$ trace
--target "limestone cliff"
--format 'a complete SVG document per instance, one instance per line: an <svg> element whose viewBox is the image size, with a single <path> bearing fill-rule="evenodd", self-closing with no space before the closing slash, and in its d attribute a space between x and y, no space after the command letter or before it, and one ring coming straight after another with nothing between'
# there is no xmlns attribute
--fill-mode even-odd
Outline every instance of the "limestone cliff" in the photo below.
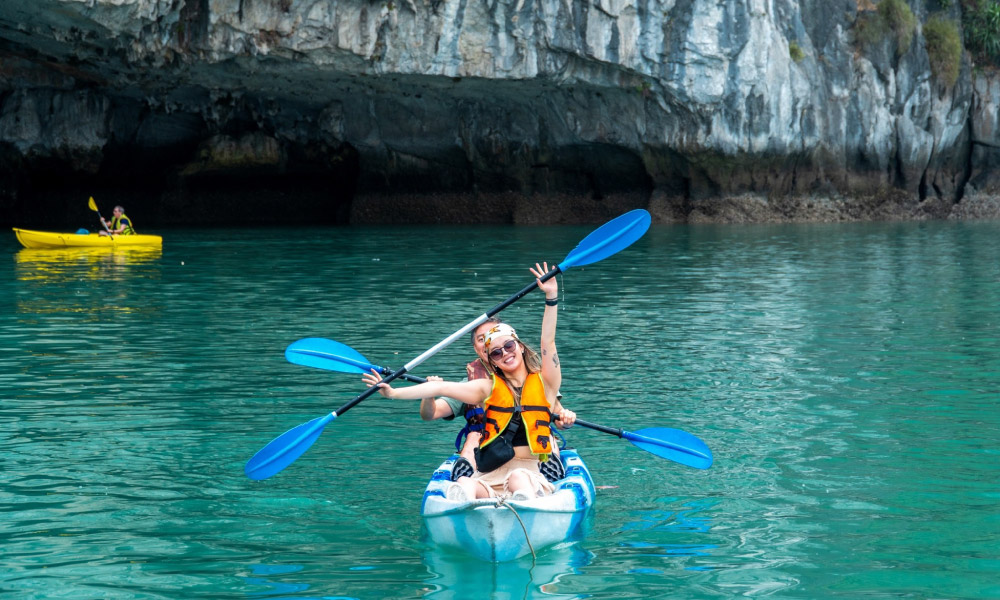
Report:
<svg viewBox="0 0 1000 600"><path fill-rule="evenodd" d="M658 221L815 220L995 216L990 200L1000 191L1000 76L973 70L966 54L954 86L933 77L921 25L933 11L959 23L958 3L909 1L918 24L907 45L891 38L860 45L857 27L874 6L857 0L5 0L0 6L0 221L47 220L65 212L67 196L97 194L157 223L288 221L596 222L627 208L650 207Z"/></svg>

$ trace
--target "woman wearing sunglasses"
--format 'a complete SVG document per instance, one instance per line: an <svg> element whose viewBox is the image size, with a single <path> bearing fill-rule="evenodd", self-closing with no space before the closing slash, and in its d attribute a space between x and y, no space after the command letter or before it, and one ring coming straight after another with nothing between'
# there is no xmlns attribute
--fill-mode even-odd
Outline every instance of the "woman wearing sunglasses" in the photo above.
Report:
<svg viewBox="0 0 1000 600"><path fill-rule="evenodd" d="M552 453L551 415L558 415L560 428L572 426L577 415L562 407L557 395L561 385L561 371L555 343L558 296L558 283L554 277L544 282L538 281L538 286L546 294L539 353L521 341L513 327L502 322L488 329L484 340L488 363L495 373L491 378L459 382L433 381L403 388L394 388L381 382L381 377L375 371L362 377L368 386L378 385L380 393L387 398L416 399L445 395L471 405L483 405L486 415L486 425L477 455L477 470L472 477L460 477L448 492L449 498L455 500L511 495L518 501L551 493L555 487L539 472L539 462L547 461ZM529 270L538 279L548 271L548 264L537 264Z"/></svg>

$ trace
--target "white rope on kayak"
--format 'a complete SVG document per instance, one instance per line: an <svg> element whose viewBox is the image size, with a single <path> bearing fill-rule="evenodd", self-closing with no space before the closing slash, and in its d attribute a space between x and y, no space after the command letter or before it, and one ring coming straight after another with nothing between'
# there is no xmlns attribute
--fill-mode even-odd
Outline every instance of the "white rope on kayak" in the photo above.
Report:
<svg viewBox="0 0 1000 600"><path fill-rule="evenodd" d="M523 521L514 507L507 503L507 497L500 497L496 503L496 507L498 508L502 506L512 511L519 522L524 533L526 541L534 561L537 557L532 545Z"/></svg>

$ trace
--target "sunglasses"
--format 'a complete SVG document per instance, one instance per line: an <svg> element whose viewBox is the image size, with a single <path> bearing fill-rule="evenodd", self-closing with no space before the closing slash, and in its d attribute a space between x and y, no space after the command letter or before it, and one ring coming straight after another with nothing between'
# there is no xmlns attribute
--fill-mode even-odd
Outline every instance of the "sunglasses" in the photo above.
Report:
<svg viewBox="0 0 1000 600"><path fill-rule="evenodd" d="M488 356L495 361L500 359L506 353L513 354L517 346L517 343L513 338L504 343L502 347L495 348L488 353Z"/></svg>

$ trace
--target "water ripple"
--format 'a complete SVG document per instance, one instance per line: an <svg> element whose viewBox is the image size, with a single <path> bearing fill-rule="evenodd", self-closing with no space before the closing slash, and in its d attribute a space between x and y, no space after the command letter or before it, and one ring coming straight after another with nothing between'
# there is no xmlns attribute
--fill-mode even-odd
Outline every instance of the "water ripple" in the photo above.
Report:
<svg viewBox="0 0 1000 600"><path fill-rule="evenodd" d="M560 275L559 342L566 404L588 420L633 431L648 427L678 427L707 441L716 456L710 471L696 471L653 456L614 436L576 428L565 434L586 459L599 487L596 510L583 538L541 554L538 563L488 567L427 545L417 515L426 478L452 444L455 424L422 424L413 405L371 397L338 418L296 463L269 481L251 482L241 472L246 459L280 433L340 406L364 390L358 378L288 365L282 351L295 339L319 335L346 343L381 365L400 366L531 281L525 267L541 257L557 262L588 228L389 228L172 232L160 255L38 254L6 247L12 260L0 264L0 461L0 507L5 561L0 587L23 598L471 597L491 591L524 598L765 596L795 598L919 596L981 599L1000 595L994 580L997 491L995 381L1000 369L1000 237L995 224L879 224L840 226L657 227L620 257ZM529 342L539 337L540 297L534 293L503 312ZM459 377L471 351L461 340L421 366L420 373Z"/></svg>

